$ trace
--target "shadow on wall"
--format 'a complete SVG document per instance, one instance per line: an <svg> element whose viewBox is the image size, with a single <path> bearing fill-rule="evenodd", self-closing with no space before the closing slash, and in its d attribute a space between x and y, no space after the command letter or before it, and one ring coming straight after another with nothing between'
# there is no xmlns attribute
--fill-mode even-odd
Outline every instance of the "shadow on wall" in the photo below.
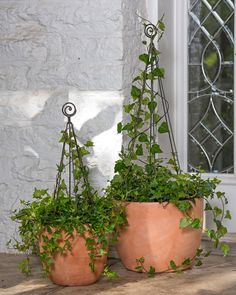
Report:
<svg viewBox="0 0 236 295"><path fill-rule="evenodd" d="M111 178L113 171L114 164L113 163L113 158L111 154L112 151L109 146L114 144L113 140L112 135L115 135L116 128L112 128L115 126L116 116L119 111L119 107L117 105L113 107L109 106L108 105L105 109L98 113L98 115L92 119L90 119L84 123L78 132L79 139L81 143L85 143L87 140L92 139L97 143L91 150L90 156L87 161L86 161L90 168L90 174L91 180L94 186L98 189L105 186L107 180ZM114 139L119 147L119 140ZM111 165L107 165L108 162Z"/></svg>
<svg viewBox="0 0 236 295"><path fill-rule="evenodd" d="M87 163L90 168L90 174L91 180L95 188L99 190L106 186L108 180L112 177L114 169L114 163L117 159L121 148L122 141L122 137L117 134L117 123L122 120L122 114L123 96L117 91L83 91L71 90L69 95L70 101L73 101L77 107L78 111L73 121L77 132L80 143L85 143L89 138L94 142L94 146L91 150L91 154L87 159Z"/></svg>

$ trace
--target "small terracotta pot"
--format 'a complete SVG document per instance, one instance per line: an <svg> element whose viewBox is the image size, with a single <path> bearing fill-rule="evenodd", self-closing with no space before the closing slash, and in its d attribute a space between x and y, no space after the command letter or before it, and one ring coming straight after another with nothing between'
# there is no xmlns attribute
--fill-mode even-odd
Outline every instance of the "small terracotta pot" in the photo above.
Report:
<svg viewBox="0 0 236 295"><path fill-rule="evenodd" d="M96 258L94 262L95 266L95 271L93 272L88 264L91 262L86 245L86 241L84 237L80 235L77 231L73 231L73 236L69 238L71 244L72 250L66 250L64 254L59 253L55 254L54 259L54 263L50 270L49 278L56 284L65 286L84 285L88 285L96 282L100 277L104 269L107 260L107 256L100 256ZM62 236L58 241L59 245L63 246L65 242L66 236L65 232L61 232ZM39 244L41 254L43 251L43 247L44 243L41 239ZM51 234L45 231L42 235L48 236L50 239ZM85 232L85 236L89 236L89 234Z"/></svg>
<svg viewBox="0 0 236 295"><path fill-rule="evenodd" d="M172 271L170 268L170 261L173 260L177 266L181 266L184 259L188 258L193 259L197 249L200 245L202 233L202 229L194 229L190 228L182 229L179 228L180 219L184 217L183 213L172 204L146 203L131 202L127 203L126 210L128 225L123 228L120 232L119 242L116 247L120 258L125 267L130 270L137 271L135 268L137 265L136 259L143 257L145 258L144 266L147 270L151 266L155 267L156 272ZM196 199L196 203L194 204L192 209L188 212L192 218L203 218L203 199ZM191 265L184 267L187 268L191 267Z"/></svg>

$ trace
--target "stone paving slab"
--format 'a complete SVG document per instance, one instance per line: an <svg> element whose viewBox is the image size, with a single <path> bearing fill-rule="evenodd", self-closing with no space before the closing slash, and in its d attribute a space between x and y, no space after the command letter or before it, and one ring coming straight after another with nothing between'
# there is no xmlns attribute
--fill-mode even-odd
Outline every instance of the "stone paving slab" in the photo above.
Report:
<svg viewBox="0 0 236 295"><path fill-rule="evenodd" d="M230 256L225 258L215 255L205 258L204 263L201 267L192 269L179 274L171 273L158 275L154 278L150 278L145 274L136 273L126 270L118 259L110 259L111 269L117 271L119 275L119 279L110 280L106 278L102 278L98 283L89 286L73 287L64 287L55 285L41 275L39 262L37 258L33 258L32 266L34 270L33 275L27 278L17 269L17 265L22 258L22 255L4 254L0 254L0 294L9 295L47 295L51 294L58 295L91 295L95 294L100 295L135 295L169 295L173 294L178 295L236 295L236 256Z"/></svg>

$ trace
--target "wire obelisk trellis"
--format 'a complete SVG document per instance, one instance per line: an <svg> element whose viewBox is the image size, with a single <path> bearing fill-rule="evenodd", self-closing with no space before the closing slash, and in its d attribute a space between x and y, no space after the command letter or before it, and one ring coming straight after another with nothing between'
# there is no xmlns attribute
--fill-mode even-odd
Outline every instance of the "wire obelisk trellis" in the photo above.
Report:
<svg viewBox="0 0 236 295"><path fill-rule="evenodd" d="M180 165L177 150L175 141L173 131L172 125L169 113L169 104L166 97L163 85L162 78L158 75L157 82L157 90L155 90L155 83L152 78L149 84L146 79L146 86L150 89L151 93L150 98L151 96L151 101L156 101L157 103L159 98L163 109L163 116L159 120L163 119L164 117L168 125L168 135L172 154L177 167L177 174L180 170ZM150 45L148 49L148 53L150 62L150 64L146 66L146 70L152 72L159 67L159 57L154 53L155 47L154 41L158 33L158 28L153 24L149 22L148 24L145 24L144 31L145 36L150 39ZM154 144L157 138L156 125L153 123L155 122L154 113L152 113L150 121L150 137ZM158 36L158 41L162 37Z"/></svg>
<svg viewBox="0 0 236 295"><path fill-rule="evenodd" d="M76 108L74 104L70 102L63 104L62 111L63 114L67 119L66 125L61 140L63 144L62 149L60 163L58 166L58 172L56 178L56 183L53 194L54 198L59 198L61 189L66 189L66 192L70 198L73 197L77 200L77 205L81 194L80 190L83 191L88 203L91 204L92 202L93 190L89 183L88 176L88 169L83 162L81 148L78 143L71 117L76 114ZM63 179L62 178L62 172L68 177L67 185L62 186ZM65 171L68 166L68 172Z"/></svg>

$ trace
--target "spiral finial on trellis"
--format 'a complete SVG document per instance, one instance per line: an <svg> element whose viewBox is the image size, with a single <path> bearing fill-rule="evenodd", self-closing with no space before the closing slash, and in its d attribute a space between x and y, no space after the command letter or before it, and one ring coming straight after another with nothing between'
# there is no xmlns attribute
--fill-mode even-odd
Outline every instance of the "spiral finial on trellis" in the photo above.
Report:
<svg viewBox="0 0 236 295"><path fill-rule="evenodd" d="M69 118L75 115L76 113L76 107L73 103L69 102L65 103L62 107L62 113L68 118Z"/></svg>
<svg viewBox="0 0 236 295"><path fill-rule="evenodd" d="M145 35L149 38L154 38L156 35L158 31L157 27L154 25L150 23L148 24L146 24L145 27L144 31Z"/></svg>

